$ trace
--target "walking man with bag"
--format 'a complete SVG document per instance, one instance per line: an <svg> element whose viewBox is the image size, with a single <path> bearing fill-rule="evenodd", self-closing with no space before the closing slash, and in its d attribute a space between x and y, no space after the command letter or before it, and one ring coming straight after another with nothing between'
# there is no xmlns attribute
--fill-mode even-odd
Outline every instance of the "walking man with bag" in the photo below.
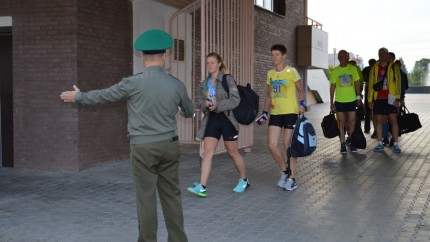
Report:
<svg viewBox="0 0 430 242"><path fill-rule="evenodd" d="M332 112L338 112L340 137L339 135L341 146L339 151L343 154L347 154L345 135L347 131L350 135L354 132L356 120L356 107L362 105L361 100L361 90L360 77L356 67L348 63L349 53L342 49L338 54L339 66L335 67L330 75L330 107ZM353 154L357 152L356 148L352 142L350 145L350 150Z"/></svg>

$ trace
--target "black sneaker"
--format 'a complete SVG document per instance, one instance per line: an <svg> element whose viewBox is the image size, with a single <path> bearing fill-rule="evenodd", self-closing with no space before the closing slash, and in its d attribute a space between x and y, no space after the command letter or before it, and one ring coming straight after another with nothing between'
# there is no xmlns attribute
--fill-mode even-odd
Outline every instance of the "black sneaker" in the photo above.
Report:
<svg viewBox="0 0 430 242"><path fill-rule="evenodd" d="M375 131L374 131L371 136L372 139L376 139L377 137L377 135Z"/></svg>
<svg viewBox="0 0 430 242"><path fill-rule="evenodd" d="M353 144L350 144L350 152L353 153L357 153L357 150Z"/></svg>
<svg viewBox="0 0 430 242"><path fill-rule="evenodd" d="M345 154L347 153L347 151L345 143L341 144L341 146L340 153Z"/></svg>
<svg viewBox="0 0 430 242"><path fill-rule="evenodd" d="M394 143L394 139L392 138L391 138L389 143L389 147L393 147Z"/></svg>
<svg viewBox="0 0 430 242"><path fill-rule="evenodd" d="M388 137L384 137L383 142L384 147L385 146L389 144L389 140Z"/></svg>

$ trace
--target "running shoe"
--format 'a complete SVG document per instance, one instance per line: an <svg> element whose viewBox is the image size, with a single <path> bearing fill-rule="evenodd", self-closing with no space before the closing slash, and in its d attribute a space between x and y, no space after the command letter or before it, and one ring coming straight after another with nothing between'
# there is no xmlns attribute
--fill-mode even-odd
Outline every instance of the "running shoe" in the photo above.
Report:
<svg viewBox="0 0 430 242"><path fill-rule="evenodd" d="M401 153L401 150L399 146L398 145L398 144L394 145L393 145L392 149L394 153Z"/></svg>
<svg viewBox="0 0 430 242"><path fill-rule="evenodd" d="M233 191L238 193L243 192L250 186L250 182L249 184L248 179L239 179L238 184L234 187Z"/></svg>
<svg viewBox="0 0 430 242"><path fill-rule="evenodd" d="M376 147L372 150L374 150L374 152L382 152L384 150L384 146L382 144L378 143Z"/></svg>
<svg viewBox="0 0 430 242"><path fill-rule="evenodd" d="M288 178L284 188L289 191L292 191L298 188L297 184L294 178Z"/></svg>
<svg viewBox="0 0 430 242"><path fill-rule="evenodd" d="M345 143L341 144L341 146L340 153L345 154L347 153L347 151Z"/></svg>
<svg viewBox="0 0 430 242"><path fill-rule="evenodd" d="M287 180L289 178L289 174L285 174L285 172L281 171L281 175L279 180L277 184L278 187L284 188Z"/></svg>
<svg viewBox="0 0 430 242"><path fill-rule="evenodd" d="M207 197L207 189L203 187L200 183L196 182L194 182L195 187L189 187L188 186L187 191L201 197Z"/></svg>
<svg viewBox="0 0 430 242"><path fill-rule="evenodd" d="M353 153L357 153L357 151L356 147L352 144L350 144L350 152Z"/></svg>

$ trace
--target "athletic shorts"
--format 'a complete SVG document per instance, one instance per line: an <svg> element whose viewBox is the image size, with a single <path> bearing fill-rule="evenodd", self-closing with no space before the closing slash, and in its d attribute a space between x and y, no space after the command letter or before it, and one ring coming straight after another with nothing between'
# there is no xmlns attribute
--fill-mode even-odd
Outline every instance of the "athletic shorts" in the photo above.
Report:
<svg viewBox="0 0 430 242"><path fill-rule="evenodd" d="M281 115L270 115L269 126L276 126L287 129L294 129L294 126L298 118L298 114L283 114Z"/></svg>
<svg viewBox="0 0 430 242"><path fill-rule="evenodd" d="M340 103L342 102L335 102L336 111L339 112L352 112L356 111L357 106L357 102L355 101L351 101L353 102Z"/></svg>
<svg viewBox="0 0 430 242"><path fill-rule="evenodd" d="M382 115L397 114L398 112L398 108L390 104L388 104L388 99L378 99L374 101L373 110L373 114L376 115Z"/></svg>
<svg viewBox="0 0 430 242"><path fill-rule="evenodd" d="M224 141L234 141L238 139L238 132L230 121L223 112L219 113L209 112L208 122L206 126L205 133L204 137L211 137L215 138L219 140L222 134L222 136Z"/></svg>

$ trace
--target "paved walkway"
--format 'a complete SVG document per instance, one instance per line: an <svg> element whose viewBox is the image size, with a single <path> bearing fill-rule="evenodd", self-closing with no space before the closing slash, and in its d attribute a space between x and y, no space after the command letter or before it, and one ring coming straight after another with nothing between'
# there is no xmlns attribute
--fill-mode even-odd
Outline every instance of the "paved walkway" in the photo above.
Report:
<svg viewBox="0 0 430 242"><path fill-rule="evenodd" d="M181 160L180 177L182 188L186 229L190 242L217 241L229 242L312 241L342 242L357 241L430 241L430 193L429 122L430 114L429 95L419 94L408 94L407 104L410 110L419 114L424 127L412 134L402 135L400 144L403 152L395 155L387 146L385 152L375 154L372 150L376 141L367 136L368 148L355 154L340 155L338 139L324 139L320 126L321 118L328 113L328 104L314 104L306 116L311 120L318 133L318 149L311 156L299 159L297 176L299 188L291 193L275 187L279 172L266 147L265 127L256 127L255 144L252 152L244 154L251 183L251 188L242 194L233 194L232 189L237 181L237 175L229 158L225 155L216 156L208 188L208 198L198 198L186 192L186 187L199 178L199 160L197 146L184 146ZM75 173L22 171L8 168L0 168L0 242L67 241L122 242L137 241L137 223L133 184L128 161L117 162L99 166ZM161 211L159 206L159 241L168 241Z"/></svg>

